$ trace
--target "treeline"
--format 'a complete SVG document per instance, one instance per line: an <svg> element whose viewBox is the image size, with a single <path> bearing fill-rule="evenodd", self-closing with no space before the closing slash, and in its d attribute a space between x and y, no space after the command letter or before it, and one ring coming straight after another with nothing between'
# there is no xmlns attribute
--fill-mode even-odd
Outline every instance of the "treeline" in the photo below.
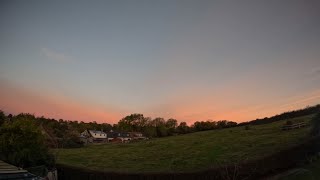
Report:
<svg viewBox="0 0 320 180"><path fill-rule="evenodd" d="M81 147L82 145L79 139L79 133L80 133L87 129L98 130L109 132L110 130L124 132L130 132L134 131L141 132L147 137L152 138L169 136L200 131L233 127L238 124L235 122L223 120L219 121L197 121L189 127L186 122L179 122L175 119L170 118L166 120L163 118L158 117L153 119L149 117L146 117L142 114L132 114L121 119L118 123L113 125L106 123L99 124L95 121L86 123L85 122L71 121L60 119L59 120L42 117L36 117L32 114L22 113L14 116L10 114L7 116L0 110L0 125L6 122L8 123L12 123L16 121L24 121L24 120L32 122L42 133L45 137L47 146L52 148Z"/></svg>
<svg viewBox="0 0 320 180"><path fill-rule="evenodd" d="M235 122L225 120L217 121L197 121L189 127L186 122L180 122L179 125L176 119L169 118L171 119L166 120L163 118L157 117L159 118L152 119L149 117L144 117L143 114L132 114L127 116L119 121L118 123L114 125L115 129L122 131L137 131L141 132L148 137L162 137L180 134L184 134L193 132L209 130L225 128L233 127L238 124Z"/></svg>
<svg viewBox="0 0 320 180"><path fill-rule="evenodd" d="M36 118L33 116L34 119L37 125L38 123L40 126L44 131L47 137L48 141L48 146L54 148L73 148L80 147L83 145L79 138L79 134L85 130L88 129L92 129L105 131L110 131L113 127L109 124L105 123L99 124L96 121L92 122L86 123L82 121L81 122L75 121L70 121L59 119L60 120L51 119L43 118L45 117Z"/></svg>
<svg viewBox="0 0 320 180"><path fill-rule="evenodd" d="M114 129L120 131L136 131L141 132L146 136L150 138L155 137L163 137L172 135L177 134L183 134L191 132L191 128L188 126L186 122L181 122L179 125L177 120L175 119L170 119L166 120L163 118L158 117L153 119L149 117L144 117L144 115L142 114L132 114L130 115L125 117L121 119L118 123L114 125Z"/></svg>
<svg viewBox="0 0 320 180"><path fill-rule="evenodd" d="M46 140L46 146L53 148L62 148L81 147L82 145L79 139L79 133L80 133L87 129L97 130L101 130L108 133L110 130L123 132L124 131L134 131L141 132L146 136L150 138L162 137L183 134L201 131L218 129L248 125L256 125L270 123L281 120L293 118L306 115L314 114L320 111L320 105L315 106L307 107L303 109L287 112L267 118L252 120L254 121L244 122L237 124L236 122L224 120L214 121L206 120L208 121L197 121L190 125L185 122L179 122L175 119L166 119L159 117L153 119L149 117L146 117L142 114L132 114L123 118L116 124L110 125L112 124L104 123L100 124L96 122L71 121L60 119L58 120L50 118L40 117L36 117L31 114L22 113L15 116L10 114L7 116L0 110L0 130L2 124L18 121L22 121L24 120L32 122L42 133Z"/></svg>
<svg viewBox="0 0 320 180"><path fill-rule="evenodd" d="M238 126L253 125L258 125L270 123L282 120L284 120L299 117L314 114L320 112L320 104L313 106L308 106L305 108L282 113L281 114L270 117L266 117L261 119L258 119L246 122L239 123Z"/></svg>

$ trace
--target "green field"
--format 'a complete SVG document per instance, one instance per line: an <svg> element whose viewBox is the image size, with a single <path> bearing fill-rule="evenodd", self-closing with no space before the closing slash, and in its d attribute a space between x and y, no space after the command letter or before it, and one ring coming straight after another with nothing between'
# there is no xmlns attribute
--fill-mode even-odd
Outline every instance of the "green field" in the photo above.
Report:
<svg viewBox="0 0 320 180"><path fill-rule="evenodd" d="M307 138L310 127L281 132L280 127L285 121L278 122L262 125L251 126L250 130L247 130L243 127L239 127L217 130L206 131L182 135L156 139L134 143L124 144L113 144L93 145L76 149L64 149L54 150L58 163L78 167L83 167L95 170L125 172L160 172L195 171L212 167L224 164L233 164L241 161L254 159L268 155L290 147L299 144ZM290 119L294 122L304 121L309 122L313 115Z"/></svg>

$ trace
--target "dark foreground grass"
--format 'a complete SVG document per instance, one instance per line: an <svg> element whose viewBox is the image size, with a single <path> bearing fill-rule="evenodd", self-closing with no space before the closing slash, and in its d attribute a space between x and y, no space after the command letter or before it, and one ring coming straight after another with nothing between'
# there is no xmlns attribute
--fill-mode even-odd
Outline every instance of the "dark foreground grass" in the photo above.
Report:
<svg viewBox="0 0 320 180"><path fill-rule="evenodd" d="M280 127L285 121L278 122L262 125L252 126L249 130L245 130L245 127L240 127L200 132L184 135L156 139L134 143L126 144L115 144L93 145L76 149L60 149L54 151L56 155L58 163L77 167L81 167L103 171L128 172L173 172L196 171L227 164L234 164L240 162L261 158L284 149L289 148L302 142L307 138L309 131L309 127L287 131L281 131ZM302 121L309 122L313 115L290 119L294 122Z"/></svg>
<svg viewBox="0 0 320 180"><path fill-rule="evenodd" d="M320 160L317 160L317 161L300 168L293 169L289 171L283 173L279 175L275 176L276 177L272 179L275 180L319 180L320 178Z"/></svg>

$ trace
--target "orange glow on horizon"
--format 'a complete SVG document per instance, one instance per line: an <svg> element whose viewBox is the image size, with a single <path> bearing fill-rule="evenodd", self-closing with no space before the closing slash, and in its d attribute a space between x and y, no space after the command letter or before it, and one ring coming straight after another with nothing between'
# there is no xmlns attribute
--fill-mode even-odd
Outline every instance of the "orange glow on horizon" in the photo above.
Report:
<svg viewBox="0 0 320 180"><path fill-rule="evenodd" d="M219 120L229 120L239 122L247 121L271 116L287 111L302 108L308 105L314 105L318 103L320 99L320 91L314 91L300 96L296 96L291 98L285 99L277 103L265 103L262 105L239 105L229 106L234 103L229 100L220 99L216 97L216 102L219 106L216 107L212 105L212 98L201 98L191 101L194 103L185 103L191 100L187 99L182 101L178 99L172 99L172 102L168 105L164 105L155 109L142 112L145 116L168 118L176 118L179 122L186 121L190 126L194 121ZM1 110L7 112L16 114L21 112L34 114L37 116L44 116L48 118L52 118L68 120L74 120L88 122L95 121L99 123L116 123L122 118L130 113L126 114L123 112L112 109L105 109L96 105L85 104L62 96L56 95L45 96L37 94L28 90L8 85L7 84L0 94L0 98L2 102ZM130 112L133 113L141 113L139 112ZM167 111L170 113L163 113Z"/></svg>
<svg viewBox="0 0 320 180"><path fill-rule="evenodd" d="M52 118L68 120L74 120L88 122L92 121L96 121L100 123L115 123L121 118L121 114L114 112L108 112L100 107L96 107L79 103L61 96L53 96L55 95L45 96L37 95L36 93L29 91L25 89L17 88L11 85L5 85L0 94L0 98L2 103L1 107L3 111L17 114L20 113L29 113L34 114L37 116L43 116L47 118Z"/></svg>

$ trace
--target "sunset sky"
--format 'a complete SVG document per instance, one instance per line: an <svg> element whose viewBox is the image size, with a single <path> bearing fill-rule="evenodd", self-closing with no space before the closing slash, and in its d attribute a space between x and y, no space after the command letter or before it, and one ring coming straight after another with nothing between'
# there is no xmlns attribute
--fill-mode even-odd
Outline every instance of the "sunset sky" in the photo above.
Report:
<svg viewBox="0 0 320 180"><path fill-rule="evenodd" d="M225 119L240 122L277 114L282 112L320 103L320 1L271 0L259 1L170 0L158 0L50 1L21 1L9 0L0 2L0 109L7 113L15 113L25 112L58 119L115 123L123 117L132 113L142 113L146 116L172 118L190 123L201 120L218 120Z"/></svg>

